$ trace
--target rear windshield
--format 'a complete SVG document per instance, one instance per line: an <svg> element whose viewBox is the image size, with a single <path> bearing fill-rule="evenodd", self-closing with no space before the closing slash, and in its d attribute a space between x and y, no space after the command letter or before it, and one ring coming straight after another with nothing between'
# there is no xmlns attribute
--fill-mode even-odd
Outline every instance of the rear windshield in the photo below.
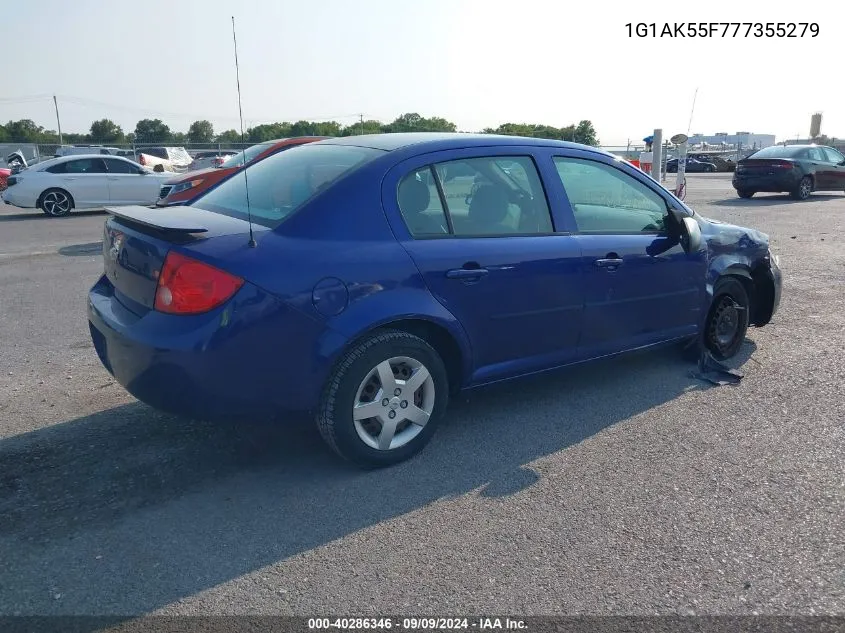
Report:
<svg viewBox="0 0 845 633"><path fill-rule="evenodd" d="M247 182L249 194L249 209L254 222L273 228L277 226L312 197L338 180L345 174L384 153L380 150L362 147L329 145L303 145L273 155L248 167L229 178L197 200L192 206L236 218L247 219Z"/></svg>
<svg viewBox="0 0 845 633"><path fill-rule="evenodd" d="M748 158L756 159L761 158L789 158L796 157L800 152L807 148L798 148L779 146L771 146L760 150L750 155Z"/></svg>
<svg viewBox="0 0 845 633"><path fill-rule="evenodd" d="M227 168L234 167L243 165L245 162L248 163L252 162L257 156L274 145L274 143L262 143L250 147L240 152L233 155L221 164L221 168Z"/></svg>

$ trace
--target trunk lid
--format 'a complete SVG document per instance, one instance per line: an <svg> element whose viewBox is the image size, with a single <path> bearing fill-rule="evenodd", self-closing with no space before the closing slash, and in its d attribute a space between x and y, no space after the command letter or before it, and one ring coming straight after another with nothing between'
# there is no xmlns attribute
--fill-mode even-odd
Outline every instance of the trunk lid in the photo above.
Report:
<svg viewBox="0 0 845 633"><path fill-rule="evenodd" d="M113 216L105 222L103 240L104 273L114 288L114 296L125 308L140 316L153 309L159 275L168 252L172 249L187 250L191 245L225 236L243 234L245 243L250 228L247 221L188 206L159 209L136 206L106 208ZM265 227L253 224L253 230L256 234L270 230Z"/></svg>
<svg viewBox="0 0 845 633"><path fill-rule="evenodd" d="M736 168L736 173L740 175L755 176L764 176L775 175L783 173L794 168L795 162L789 159L758 159L748 158L738 162Z"/></svg>

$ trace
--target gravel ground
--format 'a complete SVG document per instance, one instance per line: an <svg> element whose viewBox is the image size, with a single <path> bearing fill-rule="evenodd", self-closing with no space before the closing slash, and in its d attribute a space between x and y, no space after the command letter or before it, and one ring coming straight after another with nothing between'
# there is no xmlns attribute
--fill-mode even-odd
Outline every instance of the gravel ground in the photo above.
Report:
<svg viewBox="0 0 845 633"><path fill-rule="evenodd" d="M251 421L212 425L161 415L129 397L101 367L90 344L85 315L85 294L102 269L98 248L104 216L95 213L51 220L0 206L0 599L0 614L436 614L485 613L546 614L845 614L845 456L842 351L844 346L845 196L816 194L806 203L774 195L739 201L726 174L688 175L688 201L708 217L754 226L770 234L786 279L781 309L769 327L752 330L737 363L747 374L739 386L709 387L689 376L690 367L673 350L651 353L484 390L459 398L428 449L411 461L380 473L358 472L333 459L310 424Z"/></svg>

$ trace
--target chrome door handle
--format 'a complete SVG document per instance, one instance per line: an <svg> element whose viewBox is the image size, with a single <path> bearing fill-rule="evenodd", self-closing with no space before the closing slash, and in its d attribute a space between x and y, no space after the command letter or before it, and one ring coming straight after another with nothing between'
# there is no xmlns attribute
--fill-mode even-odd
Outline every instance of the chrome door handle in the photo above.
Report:
<svg viewBox="0 0 845 633"><path fill-rule="evenodd" d="M450 279L471 279L480 278L485 276L490 272L486 269L482 268L473 269L462 268L446 271L446 277Z"/></svg>
<svg viewBox="0 0 845 633"><path fill-rule="evenodd" d="M603 258L595 261L596 266L601 267L610 268L614 268L619 266L623 264L623 259L619 258Z"/></svg>

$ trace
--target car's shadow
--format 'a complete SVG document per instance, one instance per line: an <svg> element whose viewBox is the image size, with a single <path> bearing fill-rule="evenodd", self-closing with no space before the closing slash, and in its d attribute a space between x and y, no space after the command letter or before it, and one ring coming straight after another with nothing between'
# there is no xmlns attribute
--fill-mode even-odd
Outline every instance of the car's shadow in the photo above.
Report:
<svg viewBox="0 0 845 633"><path fill-rule="evenodd" d="M787 194L757 194L749 199L745 199L737 197L709 202L707 203L716 206L745 207L753 207L779 205L802 204L807 202L822 201L833 199L843 200L843 196L835 194L813 194L805 201L793 199Z"/></svg>
<svg viewBox="0 0 845 633"><path fill-rule="evenodd" d="M538 458L564 450L609 427L676 398L687 391L715 388L690 376L695 367L675 348L666 348L478 390L456 397L432 443L416 458L387 470L359 471L329 454L311 423L276 421L195 422L160 414L139 403L125 405L0 441L0 614L143 614L441 499L480 490L479 494L495 497L510 495L534 484L540 476L527 465ZM741 366L756 348L748 341L732 366Z"/></svg>
<svg viewBox="0 0 845 633"><path fill-rule="evenodd" d="M78 256L100 255L103 251L103 241L94 242L70 245L59 248L57 252L62 255L71 257Z"/></svg>

